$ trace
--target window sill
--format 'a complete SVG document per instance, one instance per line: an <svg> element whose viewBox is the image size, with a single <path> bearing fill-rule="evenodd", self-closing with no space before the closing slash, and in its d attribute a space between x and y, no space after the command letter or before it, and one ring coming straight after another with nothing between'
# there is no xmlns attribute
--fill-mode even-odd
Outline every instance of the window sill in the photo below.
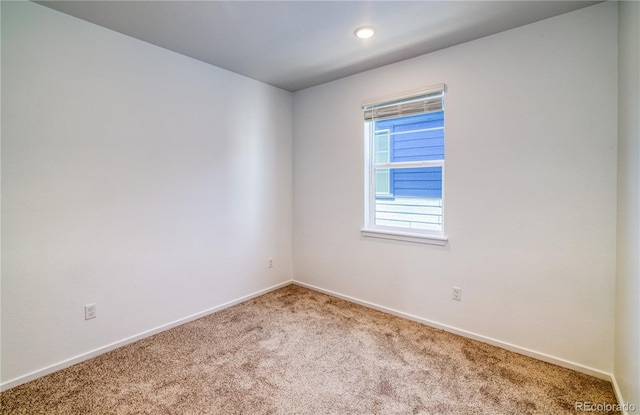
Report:
<svg viewBox="0 0 640 415"><path fill-rule="evenodd" d="M372 229L361 229L362 236L367 237L379 238L386 239L403 241L417 243L428 244L442 246L446 245L448 241L448 237L444 236L431 235L407 232Z"/></svg>

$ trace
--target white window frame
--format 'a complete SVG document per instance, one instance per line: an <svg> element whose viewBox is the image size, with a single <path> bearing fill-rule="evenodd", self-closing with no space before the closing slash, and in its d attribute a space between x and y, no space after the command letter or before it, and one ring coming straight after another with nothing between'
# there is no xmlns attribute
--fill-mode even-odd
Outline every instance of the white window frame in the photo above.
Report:
<svg viewBox="0 0 640 415"><path fill-rule="evenodd" d="M375 163L374 145L375 133L372 127L374 121L365 121L365 203L364 226L361 230L362 236L444 246L449 242L444 230L445 221L444 217L445 211L444 193L445 187L445 166L444 160L427 160L411 162L399 162ZM421 230L379 225L375 225L376 199L375 168L414 168L416 167L442 167L442 231ZM399 101L416 97L423 96L437 92L445 93L446 87L443 83L435 86L365 101L362 105L365 109L373 104Z"/></svg>

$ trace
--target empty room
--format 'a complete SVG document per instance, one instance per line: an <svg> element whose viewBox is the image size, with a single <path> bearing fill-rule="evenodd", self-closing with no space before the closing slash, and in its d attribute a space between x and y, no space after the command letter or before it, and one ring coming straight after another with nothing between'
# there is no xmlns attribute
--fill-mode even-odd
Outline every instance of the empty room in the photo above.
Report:
<svg viewBox="0 0 640 415"><path fill-rule="evenodd" d="M640 1L7 1L1 2L1 138L0 413L9 414L509 414L640 413Z"/></svg>

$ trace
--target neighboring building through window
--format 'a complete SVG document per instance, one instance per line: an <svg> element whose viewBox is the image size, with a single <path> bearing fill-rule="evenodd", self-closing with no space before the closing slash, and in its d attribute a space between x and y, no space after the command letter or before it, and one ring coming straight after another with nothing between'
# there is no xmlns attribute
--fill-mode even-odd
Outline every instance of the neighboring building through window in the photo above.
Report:
<svg viewBox="0 0 640 415"><path fill-rule="evenodd" d="M390 163L390 131L387 129L378 129L374 131L374 162L378 164ZM375 173L376 174L375 181L375 192L377 197L384 196L389 196L391 187L390 178L390 173L388 169L377 169Z"/></svg>
<svg viewBox="0 0 640 415"><path fill-rule="evenodd" d="M371 231L378 234L366 234L372 236L395 234L412 235L419 238L434 238L439 241L444 241L444 210L443 195L445 151L444 134L444 84L433 87L363 103L365 114L365 132L367 147L365 171L367 175L366 187L365 232Z"/></svg>

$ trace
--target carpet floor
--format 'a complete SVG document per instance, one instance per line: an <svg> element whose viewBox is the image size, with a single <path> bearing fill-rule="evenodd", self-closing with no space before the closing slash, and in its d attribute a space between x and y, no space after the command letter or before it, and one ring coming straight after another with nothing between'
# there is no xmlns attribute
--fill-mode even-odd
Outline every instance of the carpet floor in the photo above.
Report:
<svg viewBox="0 0 640 415"><path fill-rule="evenodd" d="M290 285L251 300L142 340L1 393L0 406L2 414L306 414L315 415L336 414L576 414L575 403L617 404L609 382L367 308L294 285Z"/></svg>

